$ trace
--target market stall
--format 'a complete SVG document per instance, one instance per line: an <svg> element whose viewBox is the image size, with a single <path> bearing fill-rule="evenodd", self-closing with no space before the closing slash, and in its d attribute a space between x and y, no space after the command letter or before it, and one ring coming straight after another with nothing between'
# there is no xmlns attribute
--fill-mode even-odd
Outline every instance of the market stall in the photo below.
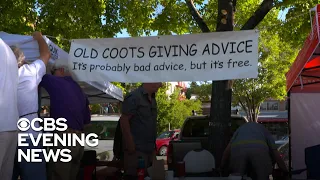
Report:
<svg viewBox="0 0 320 180"><path fill-rule="evenodd" d="M315 15L312 22L312 29L296 59L286 76L287 82L287 88L289 100L288 117L290 128L291 162L293 171L306 168L304 150L308 147L320 144L320 139L318 138L320 134L320 112L317 107L320 107L320 53L319 42L320 33L319 31L320 5L318 5L311 10ZM302 173L301 175L294 176L294 178L306 178L306 174Z"/></svg>
<svg viewBox="0 0 320 180"><path fill-rule="evenodd" d="M91 104L112 102L123 101L123 94L122 90L111 83L106 81L104 82L77 82L88 96ZM27 60L31 62L35 60L39 57L39 50L37 42L30 36L11 34L4 32L0 32L0 38L10 46L14 45L18 47L23 51L25 55ZM51 52L51 58L49 63L53 64L56 59L64 59L67 65L68 57L68 53L63 50L55 44L48 38L45 35L44 37L47 43ZM41 104L44 105L50 105L50 98L47 92L43 89L41 89L41 95L42 99Z"/></svg>

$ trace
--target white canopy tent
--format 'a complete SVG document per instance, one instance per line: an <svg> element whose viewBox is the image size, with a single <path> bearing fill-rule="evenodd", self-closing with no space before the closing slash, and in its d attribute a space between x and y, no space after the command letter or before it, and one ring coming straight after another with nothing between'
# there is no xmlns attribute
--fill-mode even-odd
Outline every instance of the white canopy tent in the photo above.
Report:
<svg viewBox="0 0 320 180"><path fill-rule="evenodd" d="M305 153L306 148L308 148L320 145L320 139L318 138L320 134L320 112L318 108L320 105L320 25L319 21L320 15L320 6L319 4L310 11L315 11L315 16L311 20L312 24L312 28L303 46L287 74L286 75L287 89L289 100L288 116L290 130L289 153L289 161L293 171L309 168L306 164L306 160L311 161ZM294 175L293 178L306 179L307 177L307 172L305 171L298 175ZM319 154L312 154L312 159L316 162L307 162L310 164L319 163ZM317 167L313 167L308 171L314 173L314 168L317 169ZM309 178L313 180L317 178Z"/></svg>
<svg viewBox="0 0 320 180"><path fill-rule="evenodd" d="M107 103L123 101L123 93L121 89L112 84L108 82L104 84L103 84L96 82L78 82L78 83L88 97L90 104ZM41 89L41 95L42 99L41 101L41 105L49 105L50 103L50 97L47 92L43 89Z"/></svg>
<svg viewBox="0 0 320 180"><path fill-rule="evenodd" d="M91 104L104 103L112 102L123 101L123 93L121 89L109 82L78 82L81 87L88 96ZM36 60L39 55L39 50L37 41L34 40L32 36L20 35L15 34L11 34L4 32L0 32L0 38L10 46L14 45L18 47L23 51L27 61L32 61ZM49 47L51 52L51 56L50 63L52 64L57 59L62 59L66 60L66 65L68 58L68 53L60 48L49 39L45 35L44 37ZM41 105L50 105L50 97L46 91L42 88L41 93L42 100L41 101Z"/></svg>

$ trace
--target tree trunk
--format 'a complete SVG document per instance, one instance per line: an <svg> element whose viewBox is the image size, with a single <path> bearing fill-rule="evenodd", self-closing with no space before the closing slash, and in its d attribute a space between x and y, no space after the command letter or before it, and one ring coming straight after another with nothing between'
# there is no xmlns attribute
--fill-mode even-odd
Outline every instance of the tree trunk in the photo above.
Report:
<svg viewBox="0 0 320 180"><path fill-rule="evenodd" d="M229 123L231 120L231 103L232 91L231 89L233 81L213 81L212 84L211 107L210 110L210 134L209 139L210 149L214 156L216 160L216 168L219 168L224 149L227 145L229 139L229 135L228 131L229 127ZM218 0L218 12L217 31L233 31L233 20L236 0ZM255 28L264 18L267 13L272 9L273 5L273 0L264 0L260 6L250 18L246 23L241 30L247 30ZM207 25L201 17L194 5L192 0L186 0L186 3L194 19L202 31L203 32L210 32L210 31Z"/></svg>
<svg viewBox="0 0 320 180"><path fill-rule="evenodd" d="M224 81L212 81L212 93L210 115L210 120L211 124L209 142L210 148L216 160L216 167L220 167L221 160L224 150L229 142L230 140L230 133L231 113L231 100L232 98L231 81L226 80ZM233 15L234 11L233 4L233 0L218 0L218 17L217 21L216 30L220 32L223 31L233 31Z"/></svg>
<svg viewBox="0 0 320 180"><path fill-rule="evenodd" d="M260 112L260 109L261 103L259 103L256 105L255 112L255 122L259 121L258 120L258 116Z"/></svg>
<svg viewBox="0 0 320 180"><path fill-rule="evenodd" d="M258 116L260 111L259 110L261 103L255 104L257 105L253 104L252 105L249 101L245 103L244 104L241 100L240 103L240 105L242 109L243 109L247 116L248 121L251 122L257 122L258 120Z"/></svg>

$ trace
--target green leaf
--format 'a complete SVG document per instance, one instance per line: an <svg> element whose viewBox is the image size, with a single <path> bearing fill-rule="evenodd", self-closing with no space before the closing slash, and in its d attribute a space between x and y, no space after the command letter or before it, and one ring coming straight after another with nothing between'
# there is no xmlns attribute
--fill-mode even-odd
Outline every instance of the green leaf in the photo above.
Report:
<svg viewBox="0 0 320 180"><path fill-rule="evenodd" d="M157 101L158 109L158 133L160 133L166 130L168 130L170 124L171 129L177 129L181 127L184 121L187 117L192 115L192 110L194 110L200 113L201 113L201 103L198 99L197 101L186 99L180 99L180 95L181 89L177 88L169 97L167 93L166 93L168 89L168 85L164 82L164 86L158 90L156 97Z"/></svg>

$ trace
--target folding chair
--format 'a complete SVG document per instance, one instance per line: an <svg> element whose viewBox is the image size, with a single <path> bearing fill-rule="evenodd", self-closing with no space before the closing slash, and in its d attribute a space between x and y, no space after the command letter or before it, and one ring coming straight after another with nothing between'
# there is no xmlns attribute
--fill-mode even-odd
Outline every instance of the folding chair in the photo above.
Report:
<svg viewBox="0 0 320 180"><path fill-rule="evenodd" d="M293 175L295 175L300 174L305 171L307 172L307 179L311 179L320 180L320 145L318 145L314 146L305 148L305 161L306 167L305 169L295 170L290 173Z"/></svg>

